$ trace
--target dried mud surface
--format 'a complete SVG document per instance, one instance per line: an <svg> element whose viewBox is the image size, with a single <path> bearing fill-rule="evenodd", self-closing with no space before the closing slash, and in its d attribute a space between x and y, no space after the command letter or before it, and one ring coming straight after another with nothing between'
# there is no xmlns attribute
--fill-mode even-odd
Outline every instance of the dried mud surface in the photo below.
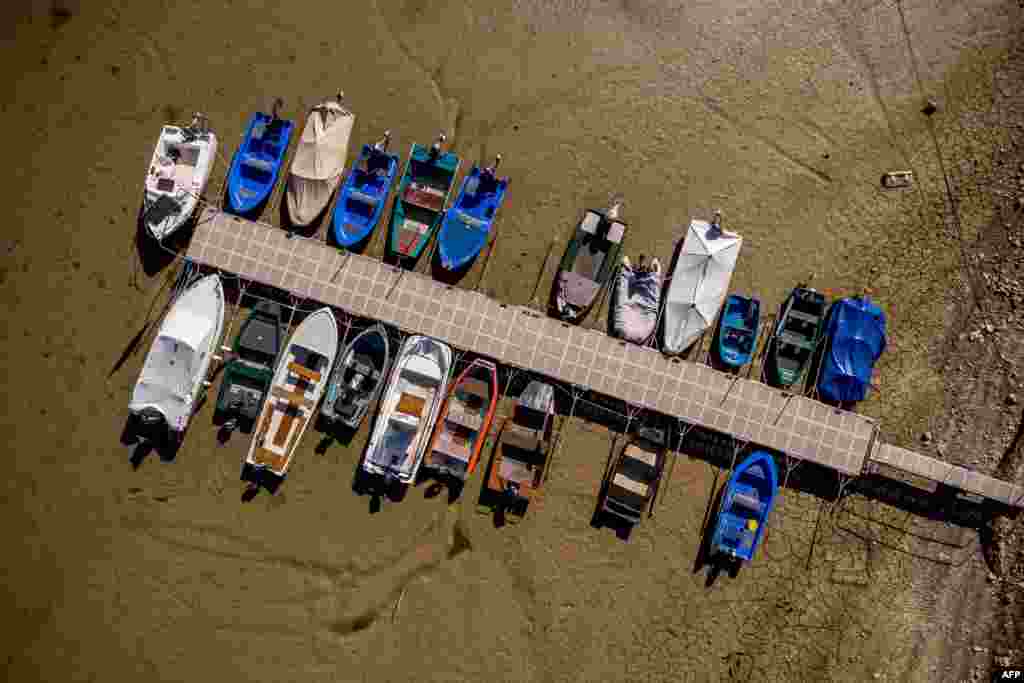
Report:
<svg viewBox="0 0 1024 683"><path fill-rule="evenodd" d="M472 162L501 151L512 185L487 273L479 261L460 283L516 303L529 303L537 280L548 287L560 245L583 208L625 193L629 253L667 257L686 220L722 207L728 225L746 238L732 289L757 293L768 311L804 278L837 296L869 289L890 317L889 347L879 366L880 389L859 410L882 420L882 438L1023 483L1020 440L1024 216L1024 66L1021 3L1000 1L718 2L373 2L360 6L169 0L161 3L35 3L29 10L5 6L2 116L12 131L0 175L8 206L0 263L5 402L0 421L7 440L3 501L5 558L0 608L7 680L274 680L740 681L980 680L993 661L1023 663L1024 541L1021 520L926 519L870 482L855 482L837 504L838 483L799 467L789 474L758 559L733 579L694 570L704 518L729 464L712 444L691 444L673 465L664 498L627 544L589 522L614 433L592 421L569 419L545 489L521 524L499 528L475 511L479 474L454 505L419 488L373 515L350 487L367 429L345 444L307 434L282 490L242 504L238 469L247 444L241 434L219 447L206 405L173 463L150 457L134 469L118 439L155 313L165 303L175 264L134 247L141 178L160 124L208 113L229 160L249 113L281 95L291 118L342 86L357 116L353 146L391 129L399 152L445 129L456 151ZM877 179L888 170L913 170L917 182L910 191L883 192ZM207 196L215 199L227 166L222 159ZM263 219L277 223L280 186ZM927 97L939 105L930 119L920 112ZM587 323L603 327L603 309Z"/></svg>

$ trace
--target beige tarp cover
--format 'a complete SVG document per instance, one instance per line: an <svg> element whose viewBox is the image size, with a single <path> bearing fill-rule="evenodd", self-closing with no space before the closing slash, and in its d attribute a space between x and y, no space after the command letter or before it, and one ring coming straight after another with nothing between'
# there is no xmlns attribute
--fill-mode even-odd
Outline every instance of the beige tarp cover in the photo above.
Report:
<svg viewBox="0 0 1024 683"><path fill-rule="evenodd" d="M299 141L291 167L288 183L288 206L292 222L298 225L307 225L324 209L340 180L347 158L349 140L354 122L354 115L334 100L313 107Z"/></svg>

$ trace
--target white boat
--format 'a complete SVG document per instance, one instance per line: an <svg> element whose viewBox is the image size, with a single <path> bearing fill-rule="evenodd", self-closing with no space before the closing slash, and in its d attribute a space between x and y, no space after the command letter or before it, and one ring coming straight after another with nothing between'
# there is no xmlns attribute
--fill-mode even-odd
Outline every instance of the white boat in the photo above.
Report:
<svg viewBox="0 0 1024 683"><path fill-rule="evenodd" d="M718 213L713 223L692 219L681 246L678 250L666 297L662 328L662 349L665 354L674 355L683 353L712 325L725 299L742 243L742 236L721 229Z"/></svg>
<svg viewBox="0 0 1024 683"><path fill-rule="evenodd" d="M142 436L158 442L168 436L172 443L181 443L206 380L214 353L219 345L224 323L224 295L219 275L213 274L200 279L178 296L171 306L152 344L130 399L129 412L143 427Z"/></svg>
<svg viewBox="0 0 1024 683"><path fill-rule="evenodd" d="M339 92L335 99L323 102L311 110L300 138L291 166L287 184L287 198L290 222L295 226L307 226L325 209L340 181L347 159L349 141L355 117L353 113L342 106L343 93Z"/></svg>
<svg viewBox="0 0 1024 683"><path fill-rule="evenodd" d="M661 267L658 259L654 258L648 268L640 264L634 268L628 258L624 257L619 273L615 293L615 304L613 310L613 329L616 335L628 341L643 345L650 339L655 332L661 298Z"/></svg>
<svg viewBox="0 0 1024 683"><path fill-rule="evenodd" d="M413 335L405 340L393 364L374 429L367 447L363 465L364 471L408 484L414 481L422 461L443 398L452 363L452 350L447 344L425 336Z"/></svg>
<svg viewBox="0 0 1024 683"><path fill-rule="evenodd" d="M217 139L214 133L208 129L205 117L197 113L188 127L165 125L160 134L145 181L144 223L149 234L157 240L162 240L186 223L194 213L209 180L216 156Z"/></svg>
<svg viewBox="0 0 1024 683"><path fill-rule="evenodd" d="M324 307L314 312L299 324L279 358L273 379L254 429L254 434L245 463L254 470L264 470L283 478L289 467L296 448L315 412L337 355L339 336L336 320L330 308Z"/></svg>

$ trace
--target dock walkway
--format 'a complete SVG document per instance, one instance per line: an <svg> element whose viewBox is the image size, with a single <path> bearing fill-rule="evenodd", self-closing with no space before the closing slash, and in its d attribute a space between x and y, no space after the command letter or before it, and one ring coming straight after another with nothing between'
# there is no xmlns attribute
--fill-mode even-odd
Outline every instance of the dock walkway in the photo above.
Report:
<svg viewBox="0 0 1024 683"><path fill-rule="evenodd" d="M1024 488L880 442L875 420L719 371L702 364L667 358L653 348L641 347L550 318L530 308L504 304L483 295L443 284L423 275L389 266L375 259L334 249L318 241L287 235L285 231L206 207L200 216L186 256L192 261L339 308L353 316L379 320L410 333L428 334L463 350L485 355L507 365L525 369L644 408L825 466L851 478L862 474L870 460L1016 507L1024 506Z"/></svg>

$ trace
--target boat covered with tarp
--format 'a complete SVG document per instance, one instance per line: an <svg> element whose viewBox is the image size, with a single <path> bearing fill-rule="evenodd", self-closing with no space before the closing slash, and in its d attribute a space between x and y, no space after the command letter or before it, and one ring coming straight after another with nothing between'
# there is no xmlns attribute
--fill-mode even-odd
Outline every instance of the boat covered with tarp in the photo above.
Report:
<svg viewBox="0 0 1024 683"><path fill-rule="evenodd" d="M866 396L871 383L874 365L886 348L886 316L879 306L866 297L850 297L834 302L829 308L825 324L825 344L817 386L819 394L825 401L846 405L862 401Z"/></svg>
<svg viewBox="0 0 1024 683"><path fill-rule="evenodd" d="M714 221L691 220L683 240L677 248L666 296L662 322L662 351L668 355L678 355L684 353L713 325L725 299L743 241L740 235L722 230L717 213Z"/></svg>
<svg viewBox="0 0 1024 683"><path fill-rule="evenodd" d="M324 211L340 181L348 156L348 145L355 119L355 115L342 105L343 94L339 92L337 96L313 107L308 116L293 158L287 183L287 198L288 216L292 225L299 227L308 226Z"/></svg>
<svg viewBox="0 0 1024 683"><path fill-rule="evenodd" d="M645 266L642 261L635 266L624 256L615 290L614 304L612 312L612 330L615 335L633 343L644 345L652 338L656 329L662 291L661 267L658 259L654 257L649 266Z"/></svg>

